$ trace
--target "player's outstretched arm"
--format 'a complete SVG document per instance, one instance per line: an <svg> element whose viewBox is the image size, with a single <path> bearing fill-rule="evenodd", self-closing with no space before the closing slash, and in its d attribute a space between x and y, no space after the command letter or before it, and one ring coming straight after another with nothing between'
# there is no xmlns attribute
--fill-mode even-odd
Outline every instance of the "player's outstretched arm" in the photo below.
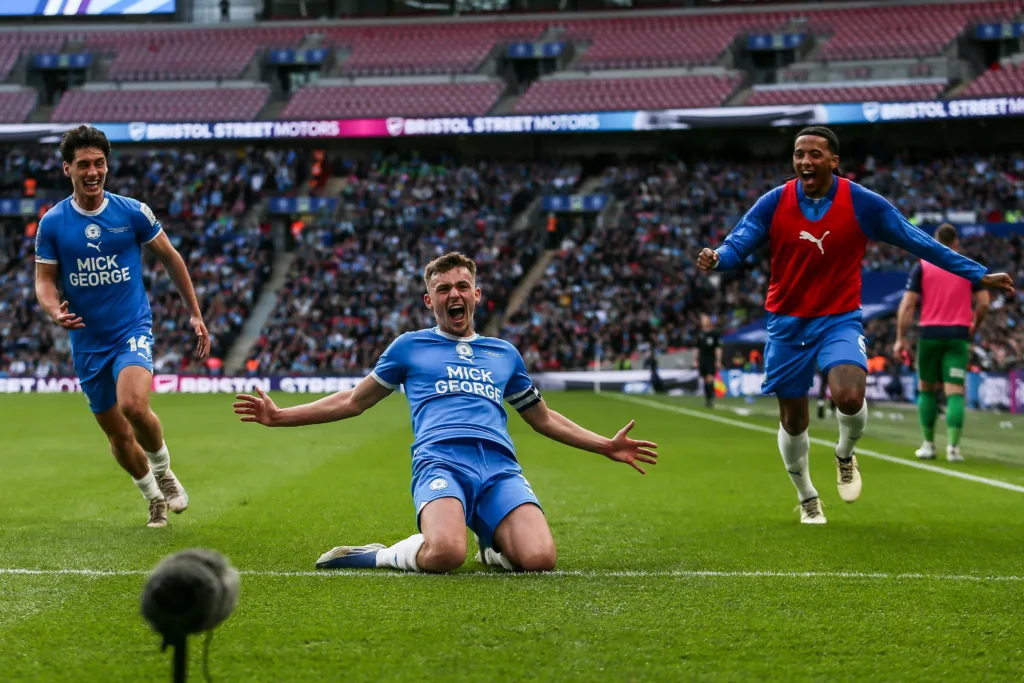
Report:
<svg viewBox="0 0 1024 683"><path fill-rule="evenodd" d="M313 402L282 409L277 407L269 396L261 389L257 388L257 396L242 394L237 395L233 407L235 413L241 415L241 422L254 422L270 427L293 427L334 422L357 416L391 394L392 390L383 386L372 377L368 376L359 382L354 389L339 392Z"/></svg>
<svg viewBox="0 0 1024 683"><path fill-rule="evenodd" d="M57 287L58 269L57 265L46 263L36 263L35 292L40 306L55 323L67 329L81 329L85 327L81 317L68 310L68 301L60 301Z"/></svg>
<svg viewBox="0 0 1024 683"><path fill-rule="evenodd" d="M730 269L735 267L767 241L769 228L781 194L781 188L777 188L762 196L740 221L717 250L704 247L698 256L697 264L700 269L706 272L716 269Z"/></svg>
<svg viewBox="0 0 1024 683"><path fill-rule="evenodd" d="M1003 273L986 273L985 267L947 247L908 221L901 212L879 195L860 190L854 201L855 211L859 207L864 210L864 218L861 222L861 228L869 238L880 240L904 249L914 255L952 273L991 289L1000 290L1010 294L1014 294L1014 284L1010 275Z"/></svg>
<svg viewBox="0 0 1024 683"><path fill-rule="evenodd" d="M627 436L635 424L632 420L611 439L599 435L580 426L559 413L550 409L543 399L532 407L520 413L525 421L537 432L551 439L572 447L602 455L612 460L628 464L642 474L647 474L638 463L656 464L658 455L656 451L657 446L654 442L633 440Z"/></svg>
<svg viewBox="0 0 1024 683"><path fill-rule="evenodd" d="M190 322L197 337L195 356L200 359L204 359L209 355L211 342L188 271L187 266L164 232L160 232L155 238L150 241L147 245L165 267L176 289L190 312Z"/></svg>

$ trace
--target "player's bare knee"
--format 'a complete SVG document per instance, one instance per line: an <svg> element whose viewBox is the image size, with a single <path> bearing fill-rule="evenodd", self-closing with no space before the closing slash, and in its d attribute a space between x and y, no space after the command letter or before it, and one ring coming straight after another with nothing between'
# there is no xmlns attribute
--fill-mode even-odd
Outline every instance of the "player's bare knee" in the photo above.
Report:
<svg viewBox="0 0 1024 683"><path fill-rule="evenodd" d="M520 569L525 572L544 572L551 571L555 568L557 556L555 548L553 544L545 544L545 545L532 548L520 552L518 559Z"/></svg>
<svg viewBox="0 0 1024 683"><path fill-rule="evenodd" d="M854 387L845 387L837 391L833 391L832 396L838 410L842 413L848 415L853 415L859 412L864 402L864 392Z"/></svg>
<svg viewBox="0 0 1024 683"><path fill-rule="evenodd" d="M793 436L801 434L807 430L809 425L809 417L797 414L796 415L786 414L781 417L781 423L784 430L789 434Z"/></svg>
<svg viewBox="0 0 1024 683"><path fill-rule="evenodd" d="M145 423L149 417L150 411L148 402L144 399L131 399L120 404L121 412L131 425L140 425Z"/></svg>
<svg viewBox="0 0 1024 683"><path fill-rule="evenodd" d="M423 559L421 563L424 570L434 572L444 572L456 570L465 562L467 550L466 541L463 533L461 540L457 535L440 537L426 541L421 552Z"/></svg>

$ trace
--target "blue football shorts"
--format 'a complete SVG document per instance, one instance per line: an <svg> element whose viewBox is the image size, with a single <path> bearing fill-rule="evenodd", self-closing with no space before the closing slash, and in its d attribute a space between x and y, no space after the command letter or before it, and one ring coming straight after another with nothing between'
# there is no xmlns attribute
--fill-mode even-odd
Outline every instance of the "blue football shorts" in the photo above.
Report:
<svg viewBox="0 0 1024 683"><path fill-rule="evenodd" d="M482 547L492 547L495 530L504 518L517 507L531 503L540 507L539 502L513 454L499 444L475 439L462 439L422 445L414 451L411 489L419 527L421 510L431 501L448 497L457 498L463 504L466 525L479 537Z"/></svg>
<svg viewBox="0 0 1024 683"><path fill-rule="evenodd" d="M134 329L109 350L96 352L78 352L73 350L72 356L75 370L92 413L102 413L117 404L116 386L118 377L124 368L132 365L144 367L151 373L153 372L152 343L153 343L152 330L147 326Z"/></svg>
<svg viewBox="0 0 1024 683"><path fill-rule="evenodd" d="M807 396L813 384L815 374L818 369L826 375L834 366L846 364L855 365L867 371L866 340L864 336L862 322L857 318L838 319L835 324L825 327L811 340L802 345L785 344L774 341L769 337L764 353L765 379L762 385L762 394L775 394L779 398L798 398Z"/></svg>

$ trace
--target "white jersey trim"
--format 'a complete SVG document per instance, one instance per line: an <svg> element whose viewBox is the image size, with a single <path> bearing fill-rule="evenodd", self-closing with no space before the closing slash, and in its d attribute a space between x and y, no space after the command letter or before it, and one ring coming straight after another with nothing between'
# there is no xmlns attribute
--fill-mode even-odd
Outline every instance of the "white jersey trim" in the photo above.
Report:
<svg viewBox="0 0 1024 683"><path fill-rule="evenodd" d="M73 196L72 197L70 203L73 209L81 215L92 217L98 215L105 210L109 202L109 197L105 196L103 201L97 209L91 211L83 209L77 204Z"/></svg>
<svg viewBox="0 0 1024 683"><path fill-rule="evenodd" d="M158 231L153 237L148 240L144 242L142 242L143 246L148 244L154 240L163 232L163 228L161 227Z"/></svg>
<svg viewBox="0 0 1024 683"><path fill-rule="evenodd" d="M376 371L372 371L370 376L376 381L384 387L389 389L394 392L398 387L386 381L377 374Z"/></svg>
<svg viewBox="0 0 1024 683"><path fill-rule="evenodd" d="M36 257L35 262L38 263L48 264L55 265L59 265L58 261L54 259L47 259Z"/></svg>
<svg viewBox="0 0 1024 683"><path fill-rule="evenodd" d="M452 341L469 342L477 339L481 336L475 333L472 335L465 337L461 337L444 332L438 327L432 329L432 331L441 336Z"/></svg>

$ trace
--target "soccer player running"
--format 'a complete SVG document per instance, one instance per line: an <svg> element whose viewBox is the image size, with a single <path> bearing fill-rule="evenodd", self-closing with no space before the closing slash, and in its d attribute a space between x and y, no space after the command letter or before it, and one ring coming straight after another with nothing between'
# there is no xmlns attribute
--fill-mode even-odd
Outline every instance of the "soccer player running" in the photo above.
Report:
<svg viewBox="0 0 1024 683"><path fill-rule="evenodd" d="M854 448L867 423L865 396L867 361L860 306L861 264L869 237L895 245L972 282L1012 293L1013 284L1009 274L986 274L986 268L946 247L915 227L882 197L853 182L835 175L839 162L839 140L832 130L816 125L799 131L794 143L793 164L797 177L763 195L716 251L705 247L697 259L701 270L734 268L767 241L771 254L771 276L765 307L768 313L768 339L765 350L765 379L761 391L777 395L780 413L778 444L786 469L799 494L801 523L824 524L826 519L808 471L809 392L816 367L827 374L830 393L837 406L839 437L835 451L839 495L846 503L857 500L862 484Z"/></svg>
<svg viewBox="0 0 1024 683"><path fill-rule="evenodd" d="M919 300L921 304L920 337L917 354L918 384L918 412L924 438L922 445L914 454L920 459L935 459L934 431L938 413L936 390L941 382L947 399L946 421L948 438L946 451L947 461L962 462L959 444L964 418L964 386L970 351L970 339L985 319L989 305L989 293L976 282L971 282L922 260L911 271L897 317L897 338L892 349L896 358L900 358L907 345L906 340ZM936 240L959 253L960 247L956 228L948 223L939 226L935 234ZM975 308L972 315L972 294Z"/></svg>
<svg viewBox="0 0 1024 683"><path fill-rule="evenodd" d="M134 199L104 191L111 147L103 131L84 125L66 132L60 145L64 174L71 179L74 194L49 210L40 221L36 236L36 264L35 287L38 303L54 322L69 331L74 366L91 411L108 439L114 456L149 502L148 527L166 527L168 509L178 514L187 508L188 496L172 471L160 420L150 407L149 396L152 380L152 314L142 277L141 246L146 245L163 264L191 313L191 324L198 337L196 356L202 358L209 354L210 340L186 266L149 207Z"/></svg>
<svg viewBox="0 0 1024 683"><path fill-rule="evenodd" d="M260 389L257 396L238 394L234 409L243 422L255 422L271 427L290 427L333 422L358 416L404 384L410 407L414 436L412 447L412 493L420 532L389 547L379 544L334 547L315 562L318 568L389 568L417 572L448 572L461 566L466 558L466 526L477 535L480 562L510 570L547 571L555 567L556 547L538 499L522 473L507 427L507 415L501 401L507 401L535 431L553 440L627 464L644 474L640 463L656 464L656 444L629 438L632 420L610 440L587 430L548 407L530 378L518 350L505 340L480 336L474 332L474 311L481 297L474 261L459 253L448 253L425 266L425 305L431 308L438 326L400 335L380 357L373 372L355 387L307 404L281 409Z"/></svg>
<svg viewBox="0 0 1024 683"><path fill-rule="evenodd" d="M710 316L706 314L700 314L700 332L698 338L698 346L697 363L700 374L703 380L703 388L706 408L714 408L714 384L716 372L721 368L722 354L720 335L714 327Z"/></svg>

